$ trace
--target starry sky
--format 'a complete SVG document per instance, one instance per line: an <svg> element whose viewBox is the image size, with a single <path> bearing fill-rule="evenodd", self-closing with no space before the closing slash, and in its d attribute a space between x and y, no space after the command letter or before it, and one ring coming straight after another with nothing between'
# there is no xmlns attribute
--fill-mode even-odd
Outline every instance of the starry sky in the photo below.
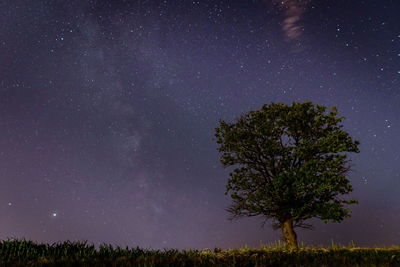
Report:
<svg viewBox="0 0 400 267"><path fill-rule="evenodd" d="M352 205L353 215L341 223L326 224L314 219L315 231L298 230L298 240L311 245L329 245L332 241L347 244L352 240L359 246L390 246L399 242L400 200L400 112L400 40L399 1L393 0L307 0L201 0L197 1L119 0L1 0L0 8L0 238L25 238L40 242L49 242L86 240L97 245L102 243L149 248L227 248L253 246L278 240L282 234L266 226L261 228L261 218L246 218L233 222L228 221L230 198L224 194L229 171L221 166L213 134L219 120L232 121L242 114L272 102L312 101L319 104L338 107L340 115L346 116L344 127L360 144L360 154L351 155L353 170L349 176L355 191L350 196L359 200L359 205Z"/></svg>

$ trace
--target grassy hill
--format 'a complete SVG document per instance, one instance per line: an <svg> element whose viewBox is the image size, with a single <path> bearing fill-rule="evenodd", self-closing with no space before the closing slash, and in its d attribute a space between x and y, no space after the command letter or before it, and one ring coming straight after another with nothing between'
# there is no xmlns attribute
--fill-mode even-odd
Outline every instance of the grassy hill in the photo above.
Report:
<svg viewBox="0 0 400 267"><path fill-rule="evenodd" d="M400 247L382 248L361 248L353 246L346 247L333 244L331 247L307 247L303 245L296 251L286 250L282 243L257 248L248 248L223 250L216 248L212 250L150 250L137 248L129 248L113 247L109 245L102 245L98 248L86 242L69 242L49 244L40 244L25 240L2 240L0 244L0 266L208 266L320 266L400 266Z"/></svg>

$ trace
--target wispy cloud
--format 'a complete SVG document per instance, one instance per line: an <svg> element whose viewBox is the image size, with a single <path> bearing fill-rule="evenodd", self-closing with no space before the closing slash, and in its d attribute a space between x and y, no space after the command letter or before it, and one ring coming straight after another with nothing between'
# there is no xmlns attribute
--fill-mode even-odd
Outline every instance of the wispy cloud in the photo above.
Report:
<svg viewBox="0 0 400 267"><path fill-rule="evenodd" d="M285 33L287 40L295 40L299 39L303 32L303 27L300 22L302 17L306 10L311 0L271 0L276 3L281 7L285 9L285 18L282 24L282 28Z"/></svg>

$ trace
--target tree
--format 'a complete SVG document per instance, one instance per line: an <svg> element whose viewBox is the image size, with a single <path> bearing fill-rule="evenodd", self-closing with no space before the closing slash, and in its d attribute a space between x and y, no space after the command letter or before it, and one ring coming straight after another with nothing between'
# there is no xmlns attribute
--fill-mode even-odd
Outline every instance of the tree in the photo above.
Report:
<svg viewBox="0 0 400 267"><path fill-rule="evenodd" d="M224 167L234 166L227 184L225 194L231 193L232 203L227 210L231 215L231 220L246 216L260 216L264 218L263 225L270 219L274 230L281 229L284 241L289 248L298 249L297 238L294 228L298 227L312 230L312 225L304 223L308 219L316 217L325 222L340 222L352 212L343 204L356 204L357 200L344 200L338 197L343 194L347 194L353 190L346 176L350 170L349 161L345 152L358 152L359 141L353 141L349 134L342 129L344 117L339 117L336 107L328 108L311 102L299 103L294 102L291 106L280 103L272 103L264 106L259 110L250 112L242 116L234 123L228 123L221 120L215 134L221 155L220 160Z"/></svg>

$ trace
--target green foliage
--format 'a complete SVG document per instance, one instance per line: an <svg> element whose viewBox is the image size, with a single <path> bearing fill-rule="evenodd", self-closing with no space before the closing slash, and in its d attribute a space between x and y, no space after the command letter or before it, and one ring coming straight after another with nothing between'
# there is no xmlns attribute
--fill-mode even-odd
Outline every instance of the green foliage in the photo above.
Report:
<svg viewBox="0 0 400 267"><path fill-rule="evenodd" d="M350 210L345 208L343 204L354 204L357 200L342 200L338 196L351 192L352 188L346 175L350 169L346 152L358 152L359 141L353 141L349 134L343 130L342 122L345 117L339 117L335 107L328 110L325 106L315 105L311 102L295 103L290 106L280 103L265 105L259 110L250 112L242 116L234 123L220 122L215 134L221 156L221 163L227 167L231 166L235 167L230 174L225 194L229 193L234 203L227 209L232 215L231 219L247 216L263 216L265 220L272 219L274 228L280 228L283 221L290 219L294 221L294 227L312 228L311 226L303 222L312 217L318 217L325 222L342 220L350 215Z"/></svg>
<svg viewBox="0 0 400 267"><path fill-rule="evenodd" d="M386 248L359 248L354 246L348 247L333 244L331 248L315 247L307 247L303 246L297 251L286 250L282 244L264 246L258 249L252 248L222 250L217 248L213 250L146 250L138 248L115 248L109 245L103 245L98 249L86 242L80 243L67 242L55 244L37 244L31 241L22 240L0 241L0 266L141 266L145 267L156 266L226 266L400 266L400 247Z"/></svg>

